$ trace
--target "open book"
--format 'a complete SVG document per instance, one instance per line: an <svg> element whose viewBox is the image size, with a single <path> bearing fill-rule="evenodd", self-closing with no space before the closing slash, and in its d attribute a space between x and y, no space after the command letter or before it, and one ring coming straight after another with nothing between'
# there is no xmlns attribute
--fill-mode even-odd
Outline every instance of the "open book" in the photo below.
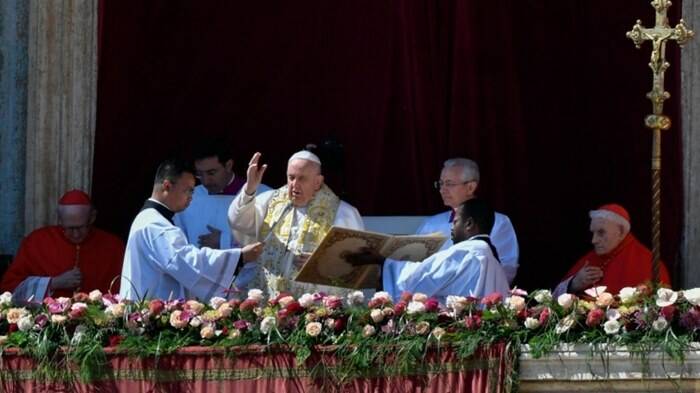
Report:
<svg viewBox="0 0 700 393"><path fill-rule="evenodd" d="M297 281L356 289L376 287L379 275L379 269L377 265L354 266L347 262L344 257L349 254L359 252L364 248L369 248L375 250L383 256L391 259L407 261L421 261L439 250L447 238L438 233L426 235L405 235L395 236L373 232L350 229L333 226L326 235L320 244L300 270L295 279Z"/></svg>

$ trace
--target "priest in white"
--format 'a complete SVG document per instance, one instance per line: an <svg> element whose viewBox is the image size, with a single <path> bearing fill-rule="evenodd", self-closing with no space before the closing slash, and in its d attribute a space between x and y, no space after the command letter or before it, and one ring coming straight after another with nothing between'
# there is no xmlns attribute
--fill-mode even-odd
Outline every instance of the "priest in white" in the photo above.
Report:
<svg viewBox="0 0 700 393"><path fill-rule="evenodd" d="M240 243L234 238L228 223L228 209L235 196L239 193L245 183L245 178L236 176L234 172L234 161L225 142L217 139L203 141L196 150L194 157L195 174L201 183L194 188L193 199L189 206L184 210L175 214L173 221L185 234L189 243L201 247L207 247L215 249L225 249L241 247ZM234 285L237 290L246 290L248 284L253 277L256 270L253 264L246 264L237 276ZM258 193L271 189L262 183L258 188Z"/></svg>
<svg viewBox="0 0 700 393"><path fill-rule="evenodd" d="M173 160L162 162L157 171L152 194L132 223L126 248L122 273L120 294L123 298L131 300L141 300L151 298L171 299L184 298L195 298L205 302L215 296L225 296L232 284L236 274L243 264L258 257L262 249L262 245L258 243L249 245L241 249L216 250L207 247L199 248L188 243L184 232L172 223L174 213L184 210L190 203L195 182L193 171L181 162Z"/></svg>
<svg viewBox="0 0 700 393"><path fill-rule="evenodd" d="M404 290L413 293L419 292L435 298L444 305L449 295L482 297L496 291L507 297L509 291L509 285L504 271L496 256L495 248L491 242L488 234L493 226L494 218L493 210L483 201L478 199L471 199L458 207L452 225L451 236L454 244L448 248L437 253L420 262L398 261L384 258L375 252L370 250L348 256L348 261L353 264L383 263L382 272L383 289L389 293L396 301Z"/></svg>
<svg viewBox="0 0 700 393"><path fill-rule="evenodd" d="M364 229L364 224L358 211L351 205L339 199L323 181L320 159L313 153L305 150L296 153L288 160L287 173L287 184L281 188L255 195L267 166L259 164L261 153L255 153L249 163L247 174L247 183L231 204L228 215L230 224L236 239L248 242L258 241L264 243L262 254L258 260L258 273L248 287L267 290L269 295L274 295L285 290L297 295L319 291L341 295L348 291L342 288L308 284L292 281L310 255L320 243L332 226L339 226L354 229Z"/></svg>
<svg viewBox="0 0 700 393"><path fill-rule="evenodd" d="M454 244L449 238L452 223L457 207L465 201L475 198L480 176L478 165L474 161L464 158L453 158L446 161L440 175L440 180L435 182L435 186L439 191L445 205L451 208L447 211L427 218L417 230L417 234L428 234L438 232L449 239L443 244L442 251L450 247ZM508 282L512 284L518 269L519 248L517 238L512 223L506 215L496 212L493 228L490 232L490 238L498 253L499 259L508 278Z"/></svg>

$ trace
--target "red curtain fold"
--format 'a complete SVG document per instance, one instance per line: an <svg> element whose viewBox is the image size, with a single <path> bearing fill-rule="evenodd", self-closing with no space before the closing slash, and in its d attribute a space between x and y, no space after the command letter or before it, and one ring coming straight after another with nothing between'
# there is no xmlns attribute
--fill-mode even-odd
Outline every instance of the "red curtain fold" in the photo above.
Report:
<svg viewBox="0 0 700 393"><path fill-rule="evenodd" d="M654 22L654 12L648 1L631 0L543 1L348 1L266 2L122 0L101 3L98 102L93 194L99 210L98 225L126 236L130 223L150 191L157 162L171 155L188 154L196 141L214 136L228 136L240 174L253 151L261 151L269 167L263 182L275 187L283 184L288 155L306 144L332 137L344 145L344 167L325 176L332 188L366 215L429 215L445 209L432 185L445 158L465 155L478 161L483 175L479 193L512 219L521 244L521 267L515 284L524 288L553 287L578 257L591 248L587 212L603 203L620 202L631 211L633 232L649 245L651 133L643 127L643 118L652 109L644 94L650 90L649 45L638 51L625 34L639 18L648 25ZM674 272L683 218L678 50L671 43L666 83L672 97L665 108L675 123L672 130L663 134L662 255ZM680 2L673 2L671 22L679 20Z"/></svg>

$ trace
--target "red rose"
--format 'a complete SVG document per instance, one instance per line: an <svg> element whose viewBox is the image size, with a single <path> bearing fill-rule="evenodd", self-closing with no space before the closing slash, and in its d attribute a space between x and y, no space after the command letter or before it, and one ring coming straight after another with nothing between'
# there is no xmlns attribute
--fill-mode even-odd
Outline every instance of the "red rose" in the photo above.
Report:
<svg viewBox="0 0 700 393"><path fill-rule="evenodd" d="M400 300L405 302L409 302L411 301L413 296L411 292L407 291L403 291L400 296Z"/></svg>
<svg viewBox="0 0 700 393"><path fill-rule="evenodd" d="M468 315L465 319L465 324L466 328L470 330L474 330L478 329L481 325L482 321L481 316L477 314L472 314L474 315Z"/></svg>
<svg viewBox="0 0 700 393"><path fill-rule="evenodd" d="M405 301L399 301L394 307L394 314L398 316L403 314L404 313L407 306L407 302Z"/></svg>
<svg viewBox="0 0 700 393"><path fill-rule="evenodd" d="M487 307L490 307L494 305L500 304L502 301L502 296L499 292L494 292L482 298L481 303Z"/></svg>
<svg viewBox="0 0 700 393"><path fill-rule="evenodd" d="M242 302L239 307L241 311L246 311L251 310L257 306L258 304L257 300L251 299L249 298Z"/></svg>
<svg viewBox="0 0 700 393"><path fill-rule="evenodd" d="M437 310L439 306L438 300L434 298L430 298L426 300L424 304L426 313L427 312L433 312Z"/></svg>
<svg viewBox="0 0 700 393"><path fill-rule="evenodd" d="M677 309L675 305L670 305L663 307L660 309L660 313L666 320L670 322L674 320L673 319L677 311Z"/></svg>
<svg viewBox="0 0 700 393"><path fill-rule="evenodd" d="M594 327L600 325L600 324L605 316L605 312L601 309L597 308L592 310L587 314L586 323L586 325L590 327Z"/></svg>
<svg viewBox="0 0 700 393"><path fill-rule="evenodd" d="M290 315L296 314L302 311L303 309L296 299L295 301L290 302L285 308Z"/></svg>
<svg viewBox="0 0 700 393"><path fill-rule="evenodd" d="M73 295L73 302L87 302L89 299L89 297L87 293L83 292L78 292Z"/></svg>
<svg viewBox="0 0 700 393"><path fill-rule="evenodd" d="M550 308L546 307L540 312L539 317L539 319L540 325L544 326L547 323L550 316L551 312Z"/></svg>
<svg viewBox="0 0 700 393"><path fill-rule="evenodd" d="M164 310L165 306L164 302L159 299L155 299L150 301L149 306L149 312L153 315L158 315Z"/></svg>

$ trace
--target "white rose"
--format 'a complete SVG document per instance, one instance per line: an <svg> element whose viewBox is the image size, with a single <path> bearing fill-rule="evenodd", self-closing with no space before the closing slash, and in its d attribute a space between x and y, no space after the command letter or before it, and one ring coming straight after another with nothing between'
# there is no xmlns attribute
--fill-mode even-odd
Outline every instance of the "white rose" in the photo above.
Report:
<svg viewBox="0 0 700 393"><path fill-rule="evenodd" d="M4 305L3 306L7 305L11 305L12 301L12 295L11 293L6 291L0 295L0 305Z"/></svg>
<svg viewBox="0 0 700 393"><path fill-rule="evenodd" d="M407 314L411 315L412 314L416 314L425 312L425 306L423 303L419 302L411 301L408 305L406 310Z"/></svg>
<svg viewBox="0 0 700 393"><path fill-rule="evenodd" d="M202 320L197 316L191 318L190 323L189 321L190 326L197 328L198 327L202 324Z"/></svg>
<svg viewBox="0 0 700 393"><path fill-rule="evenodd" d="M446 297L446 306L454 311L455 315L459 315L466 307L467 301L466 297L460 296L455 296L451 295Z"/></svg>
<svg viewBox="0 0 700 393"><path fill-rule="evenodd" d="M574 301L574 297L572 294L566 293L561 295L560 295L557 300L558 304L564 308L564 309L568 309L572 306Z"/></svg>
<svg viewBox="0 0 700 393"><path fill-rule="evenodd" d="M321 323L317 322L312 322L306 325L306 334L311 337L315 337L319 335L321 333L322 327Z"/></svg>
<svg viewBox="0 0 700 393"><path fill-rule="evenodd" d="M435 327L432 332L431 334L439 340L443 337L446 332L445 329L444 329L440 327Z"/></svg>
<svg viewBox="0 0 700 393"><path fill-rule="evenodd" d="M665 330L668 325L668 323L666 319L662 316L661 316L653 322L652 325L653 330L657 331L658 332Z"/></svg>
<svg viewBox="0 0 700 393"><path fill-rule="evenodd" d="M389 302L391 301L391 297L389 293L384 291L381 291L377 292L373 295L372 300L378 300L383 302L384 303Z"/></svg>
<svg viewBox="0 0 700 393"><path fill-rule="evenodd" d="M368 337L373 336L376 332L376 330L374 326L368 324L363 327L363 335L364 337Z"/></svg>
<svg viewBox="0 0 700 393"><path fill-rule="evenodd" d="M613 295L607 292L602 292L604 293L600 293L596 299L596 305L599 307L604 308L609 306L613 303L614 299Z"/></svg>
<svg viewBox="0 0 700 393"><path fill-rule="evenodd" d="M330 329L334 329L336 324L336 323L335 319L331 318L327 318L325 321L325 326Z"/></svg>
<svg viewBox="0 0 700 393"><path fill-rule="evenodd" d="M258 301L256 302L261 302L263 299L263 291L259 289L252 289L248 291L248 298L251 299Z"/></svg>
<svg viewBox="0 0 700 393"><path fill-rule="evenodd" d="M617 320L609 320L604 323L603 327L605 332L610 335L617 334L619 330L621 325L620 324Z"/></svg>
<svg viewBox="0 0 700 393"><path fill-rule="evenodd" d="M538 303L542 303L549 302L553 299L552 294L549 290L539 290L534 294L534 298Z"/></svg>
<svg viewBox="0 0 700 393"><path fill-rule="evenodd" d="M63 315L57 314L55 314L51 316L51 321L56 324L61 325L67 320L67 317Z"/></svg>
<svg viewBox="0 0 700 393"><path fill-rule="evenodd" d="M282 307L286 307L295 300L292 296L284 296L278 300L278 304Z"/></svg>
<svg viewBox="0 0 700 393"><path fill-rule="evenodd" d="M372 320L376 323L377 323L381 322L384 318L384 315L382 311L378 309L372 309L370 313L370 316Z"/></svg>
<svg viewBox="0 0 700 393"><path fill-rule="evenodd" d="M31 317L29 316L24 316L17 321L17 326L19 330L25 332L29 330L33 327L33 322Z"/></svg>
<svg viewBox="0 0 700 393"><path fill-rule="evenodd" d="M683 295L688 302L693 305L696 306L700 305L700 288L692 288L694 289L683 290Z"/></svg>
<svg viewBox="0 0 700 393"><path fill-rule="evenodd" d="M520 296L515 295L506 299L506 302L511 310L518 312L524 309L526 305L525 303L525 299L524 298Z"/></svg>
<svg viewBox="0 0 700 393"><path fill-rule="evenodd" d="M216 332L215 331L214 327L210 325L205 325L200 331L200 336L204 339L210 339L214 337Z"/></svg>
<svg viewBox="0 0 700 393"><path fill-rule="evenodd" d="M298 303L304 308L308 308L314 304L314 296L310 294L306 293L299 298Z"/></svg>
<svg viewBox="0 0 700 393"><path fill-rule="evenodd" d="M364 296L363 292L359 291L355 291L350 293L347 295L347 301L348 305L362 305L364 302Z"/></svg>
<svg viewBox="0 0 700 393"><path fill-rule="evenodd" d="M528 329L535 329L540 326L540 323L538 319L530 317L527 317L524 322L524 326Z"/></svg>
<svg viewBox="0 0 700 393"><path fill-rule="evenodd" d="M606 316L608 320L617 320L621 317L621 313L616 309L608 309L606 312Z"/></svg>
<svg viewBox="0 0 700 393"><path fill-rule="evenodd" d="M670 289L664 288L659 288L657 291L657 297L656 302L657 306L662 307L668 306L674 304L678 297L678 293Z"/></svg>
<svg viewBox="0 0 700 393"><path fill-rule="evenodd" d="M261 322L260 329L263 334L269 334L275 326L276 326L277 322L276 318L272 316L266 316Z"/></svg>
<svg viewBox="0 0 700 393"><path fill-rule="evenodd" d="M227 300L221 297L214 297L210 299L209 304L212 309L218 309L222 304L227 302Z"/></svg>
<svg viewBox="0 0 700 393"><path fill-rule="evenodd" d="M90 302L99 302L103 299L102 298L103 295L101 291L97 289L95 289L88 294L88 298Z"/></svg>
<svg viewBox="0 0 700 393"><path fill-rule="evenodd" d="M77 311L82 309L86 309L88 307L87 304L80 302L76 302L71 306L71 310L73 311Z"/></svg>
<svg viewBox="0 0 700 393"><path fill-rule="evenodd" d="M415 293L412 298L413 301L415 302L419 302L424 303L428 298L428 296L426 294L422 293Z"/></svg>
<svg viewBox="0 0 700 393"><path fill-rule="evenodd" d="M622 303L627 304L631 303L635 301L638 294L638 291L636 287L625 287L620 290L619 295L620 299Z"/></svg>

